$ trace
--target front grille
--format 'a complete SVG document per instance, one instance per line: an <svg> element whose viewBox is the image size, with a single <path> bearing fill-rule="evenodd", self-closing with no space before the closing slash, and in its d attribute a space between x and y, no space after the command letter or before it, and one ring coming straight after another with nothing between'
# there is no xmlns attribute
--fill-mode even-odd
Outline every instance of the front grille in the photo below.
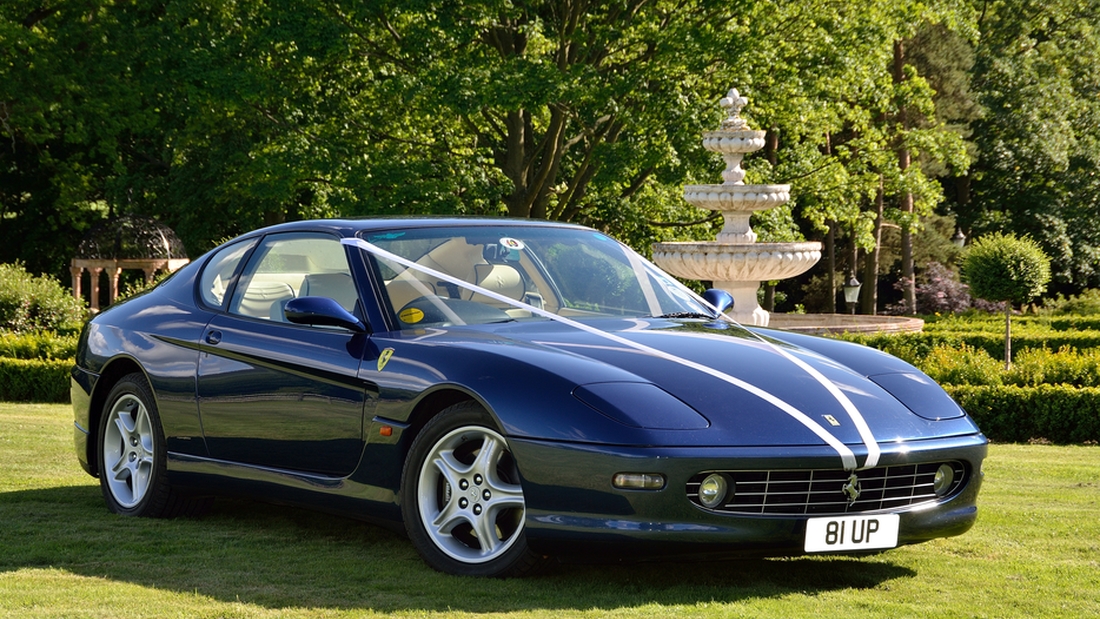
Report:
<svg viewBox="0 0 1100 619"><path fill-rule="evenodd" d="M957 494L967 481L967 469L962 462L935 463L880 467L856 472L860 491L857 499L850 503L843 489L852 473L842 470L706 471L693 476L686 485L687 497L696 505L710 511L735 514L828 515L881 511L895 511L944 501ZM705 508L698 499L699 486L705 477L712 473L724 473L731 482L726 501L714 508ZM937 469L946 463L954 470L954 481L942 496L937 496L932 488Z"/></svg>

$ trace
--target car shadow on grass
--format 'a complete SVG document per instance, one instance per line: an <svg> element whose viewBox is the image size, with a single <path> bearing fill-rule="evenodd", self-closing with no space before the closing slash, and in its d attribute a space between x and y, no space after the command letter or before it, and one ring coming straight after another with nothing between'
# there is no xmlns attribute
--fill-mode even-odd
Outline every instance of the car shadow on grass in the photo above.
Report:
<svg viewBox="0 0 1100 619"><path fill-rule="evenodd" d="M47 566L80 575L186 594L198 593L223 602L253 604L269 608L371 609L377 611L437 611L500 612L528 610L613 609L651 604L676 605L732 602L838 590L872 588L894 579L915 577L914 570L890 562L887 555L866 559L817 557L811 558L605 564L551 564L534 576L505 580L459 578L434 572L420 561L411 543L398 533L353 520L298 509L255 502L219 499L208 516L197 519L160 520L119 517L106 511L97 485L80 486L0 493L0 572Z"/></svg>

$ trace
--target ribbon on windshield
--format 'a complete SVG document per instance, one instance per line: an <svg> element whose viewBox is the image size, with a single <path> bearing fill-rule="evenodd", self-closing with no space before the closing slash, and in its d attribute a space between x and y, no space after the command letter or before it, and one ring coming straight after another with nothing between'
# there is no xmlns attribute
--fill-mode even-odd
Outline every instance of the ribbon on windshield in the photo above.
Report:
<svg viewBox="0 0 1100 619"><path fill-rule="evenodd" d="M378 257L474 292L502 303L560 323L642 353L693 369L735 386L763 400L782 411L803 425L836 451L845 470L850 471L859 468L854 452L811 417L775 395L747 382L713 368L619 336L508 297L399 256L359 238L343 238L340 243L358 248ZM866 422L850 400L830 381L809 365L771 343L760 340L805 371L826 388L851 417L868 449L868 456L862 468L873 468L877 463L881 452ZM701 298L697 299L730 323L738 324ZM681 285L693 298L697 295Z"/></svg>

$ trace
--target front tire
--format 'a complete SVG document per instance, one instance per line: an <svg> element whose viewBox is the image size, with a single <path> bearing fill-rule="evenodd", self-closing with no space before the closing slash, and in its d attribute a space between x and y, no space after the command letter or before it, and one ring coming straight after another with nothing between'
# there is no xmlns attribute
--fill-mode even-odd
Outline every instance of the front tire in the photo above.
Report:
<svg viewBox="0 0 1100 619"><path fill-rule="evenodd" d="M537 565L540 558L529 550L524 533L525 504L517 466L505 439L496 429L493 418L474 402L463 402L448 408L432 419L415 439L404 467L402 482L402 512L408 534L424 560L434 569L455 575L505 577L522 575Z"/></svg>
<svg viewBox="0 0 1100 619"><path fill-rule="evenodd" d="M170 486L167 479L165 439L152 391L143 374L135 373L123 377L110 391L98 431L98 468L102 492L108 509L116 514L147 517L170 517L196 514L211 503L208 498L182 496Z"/></svg>

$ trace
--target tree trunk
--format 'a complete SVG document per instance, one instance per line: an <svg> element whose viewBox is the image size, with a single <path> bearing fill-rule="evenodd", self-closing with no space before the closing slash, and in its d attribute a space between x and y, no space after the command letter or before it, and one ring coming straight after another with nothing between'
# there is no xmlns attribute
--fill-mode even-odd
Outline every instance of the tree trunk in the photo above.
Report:
<svg viewBox="0 0 1100 619"><path fill-rule="evenodd" d="M828 230L825 236L824 242L827 261L827 285L830 292L827 308L827 313L836 313L836 295L837 289L835 273L836 269L835 242L835 221L828 221Z"/></svg>
<svg viewBox="0 0 1100 619"><path fill-rule="evenodd" d="M878 190L876 194L875 204L876 214L873 231L874 241L874 248L865 255L863 285L861 291L861 313L871 315L877 315L877 281L879 266L882 232L884 221L884 192L883 179L881 175Z"/></svg>
<svg viewBox="0 0 1100 619"><path fill-rule="evenodd" d="M849 256L849 267L847 270L850 279L855 279L858 272L859 258L859 248L856 241L857 233L855 225L853 225L851 230L850 237L851 246L850 248L851 252ZM858 308L859 302L852 304L849 314L862 313L862 308Z"/></svg>
<svg viewBox="0 0 1100 619"><path fill-rule="evenodd" d="M827 223L827 232L825 236L824 242L827 259L827 281L828 289L830 293L828 299L827 312L835 314L837 310L836 303L837 288L836 275L835 230L836 222L830 219ZM832 157L831 138L831 134L827 131L825 135L824 154L829 157Z"/></svg>
<svg viewBox="0 0 1100 619"><path fill-rule="evenodd" d="M956 209L956 228L968 236L971 229L972 219L970 212L970 174L955 178L957 208Z"/></svg>
<svg viewBox="0 0 1100 619"><path fill-rule="evenodd" d="M512 182L512 192L504 198L510 217L519 218L524 218L529 215L530 209L527 203L528 185L527 171L525 165L527 136L523 110L515 110L507 114L505 125L507 129L503 158L498 164L505 175Z"/></svg>
<svg viewBox="0 0 1100 619"><path fill-rule="evenodd" d="M1006 301L1005 306L1005 371L1009 371L1011 368L1011 325L1010 321L1012 308L1011 303Z"/></svg>
<svg viewBox="0 0 1100 619"><path fill-rule="evenodd" d="M916 314L915 272L912 241L912 233L908 221L902 225L901 236L903 294L905 306L910 314ZM903 41L899 40L894 42L894 55L893 78L895 84L901 84L905 79L904 67L905 63L905 54ZM900 171L904 174L911 164L910 152L900 142L897 153ZM914 199L912 193L906 193L902 198L900 210L908 214L914 213ZM903 131L909 129L906 111L899 107L898 114Z"/></svg>

